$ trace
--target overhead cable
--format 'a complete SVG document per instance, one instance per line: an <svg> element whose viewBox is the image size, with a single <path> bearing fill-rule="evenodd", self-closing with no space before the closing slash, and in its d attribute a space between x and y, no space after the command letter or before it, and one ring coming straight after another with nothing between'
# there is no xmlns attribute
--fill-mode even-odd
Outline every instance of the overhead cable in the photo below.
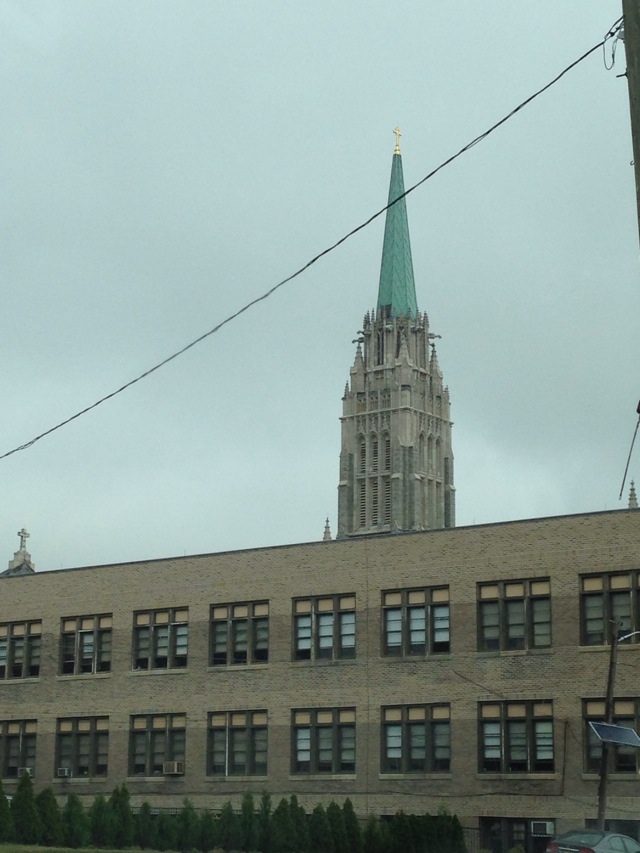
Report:
<svg viewBox="0 0 640 853"><path fill-rule="evenodd" d="M1 460L30 447L40 440L84 415L139 382L177 358L218 331L254 306L270 297L279 289L299 276L322 258L327 255L370 224L393 206L487 137L556 83L565 75L594 52L603 46L607 40L615 35L621 24L611 28L602 41L595 45L566 67L549 82L526 99L493 125L435 168L394 200L379 210L327 248L320 252L294 272L274 285L264 293L249 302L209 330L166 358L105 396L22 444L0 455Z"/></svg>

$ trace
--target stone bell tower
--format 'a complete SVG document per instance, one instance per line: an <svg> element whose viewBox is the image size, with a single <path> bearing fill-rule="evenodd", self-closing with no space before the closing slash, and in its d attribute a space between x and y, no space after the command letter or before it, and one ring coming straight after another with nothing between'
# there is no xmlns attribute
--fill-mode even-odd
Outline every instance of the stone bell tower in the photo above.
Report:
<svg viewBox="0 0 640 853"><path fill-rule="evenodd" d="M366 313L358 339L355 359L343 399L338 518L338 538L377 533L433 529L455 526L455 499L449 394L437 360L434 335L430 332L427 313L418 311L408 226L403 174L399 141L400 131L396 129L396 143L392 162L389 203L401 199L387 209L378 297L376 309Z"/></svg>

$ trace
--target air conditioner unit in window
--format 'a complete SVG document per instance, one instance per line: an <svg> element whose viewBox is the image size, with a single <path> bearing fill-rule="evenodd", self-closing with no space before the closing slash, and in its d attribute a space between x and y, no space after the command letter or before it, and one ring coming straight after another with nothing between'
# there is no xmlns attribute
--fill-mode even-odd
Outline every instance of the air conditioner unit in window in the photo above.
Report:
<svg viewBox="0 0 640 853"><path fill-rule="evenodd" d="M530 828L532 836L551 837L555 835L555 825L554 821L531 821L531 825Z"/></svg>
<svg viewBox="0 0 640 853"><path fill-rule="evenodd" d="M61 778L67 778L71 776L71 772L70 768L66 767L59 767L57 770L57 776Z"/></svg>
<svg viewBox="0 0 640 853"><path fill-rule="evenodd" d="M33 768L31 767L19 767L18 770L18 777L21 777L26 773L29 777L33 777Z"/></svg>
<svg viewBox="0 0 640 853"><path fill-rule="evenodd" d="M184 775L184 762L180 761L169 761L163 763L163 775Z"/></svg>

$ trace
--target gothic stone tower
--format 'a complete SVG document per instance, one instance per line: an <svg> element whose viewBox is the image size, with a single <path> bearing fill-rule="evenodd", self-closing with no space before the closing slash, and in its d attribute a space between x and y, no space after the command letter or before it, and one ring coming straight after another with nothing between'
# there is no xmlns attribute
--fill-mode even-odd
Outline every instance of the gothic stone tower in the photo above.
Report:
<svg viewBox="0 0 640 853"><path fill-rule="evenodd" d="M350 377L343 399L338 518L338 538L364 534L453 527L455 523L455 500L449 393L440 370L427 314L419 311L417 305L405 199L401 199L387 209L377 307L365 316ZM389 198L390 203L404 194L402 160L397 140L392 162Z"/></svg>

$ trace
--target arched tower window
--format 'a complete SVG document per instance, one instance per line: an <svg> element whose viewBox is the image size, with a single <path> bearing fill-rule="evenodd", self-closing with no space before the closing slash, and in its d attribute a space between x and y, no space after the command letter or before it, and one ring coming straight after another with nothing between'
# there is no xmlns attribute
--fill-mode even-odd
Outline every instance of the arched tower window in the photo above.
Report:
<svg viewBox="0 0 640 853"><path fill-rule="evenodd" d="M421 433L419 437L418 446L418 457L417 464L418 470L425 470L425 446L424 435Z"/></svg>
<svg viewBox="0 0 640 853"><path fill-rule="evenodd" d="M371 478L371 526L377 526L379 522L379 502L378 481L378 477Z"/></svg>
<svg viewBox="0 0 640 853"><path fill-rule="evenodd" d="M358 440L358 472L363 475L366 471L366 441L364 436L360 436Z"/></svg>
<svg viewBox="0 0 640 853"><path fill-rule="evenodd" d="M391 525L391 481L388 476L383 478L383 525Z"/></svg>
<svg viewBox="0 0 640 853"><path fill-rule="evenodd" d="M371 436L370 446L371 450L370 467L372 472L377 472L379 465L379 447L378 438L375 434Z"/></svg>
<svg viewBox="0 0 640 853"><path fill-rule="evenodd" d="M383 451L383 470L387 472L390 471L391 465L391 443L390 438L388 434L384 434L382 437Z"/></svg>
<svg viewBox="0 0 640 853"><path fill-rule="evenodd" d="M384 328L379 328L376 334L376 365L382 365L384 362L384 355L385 345L384 334L385 336Z"/></svg>

